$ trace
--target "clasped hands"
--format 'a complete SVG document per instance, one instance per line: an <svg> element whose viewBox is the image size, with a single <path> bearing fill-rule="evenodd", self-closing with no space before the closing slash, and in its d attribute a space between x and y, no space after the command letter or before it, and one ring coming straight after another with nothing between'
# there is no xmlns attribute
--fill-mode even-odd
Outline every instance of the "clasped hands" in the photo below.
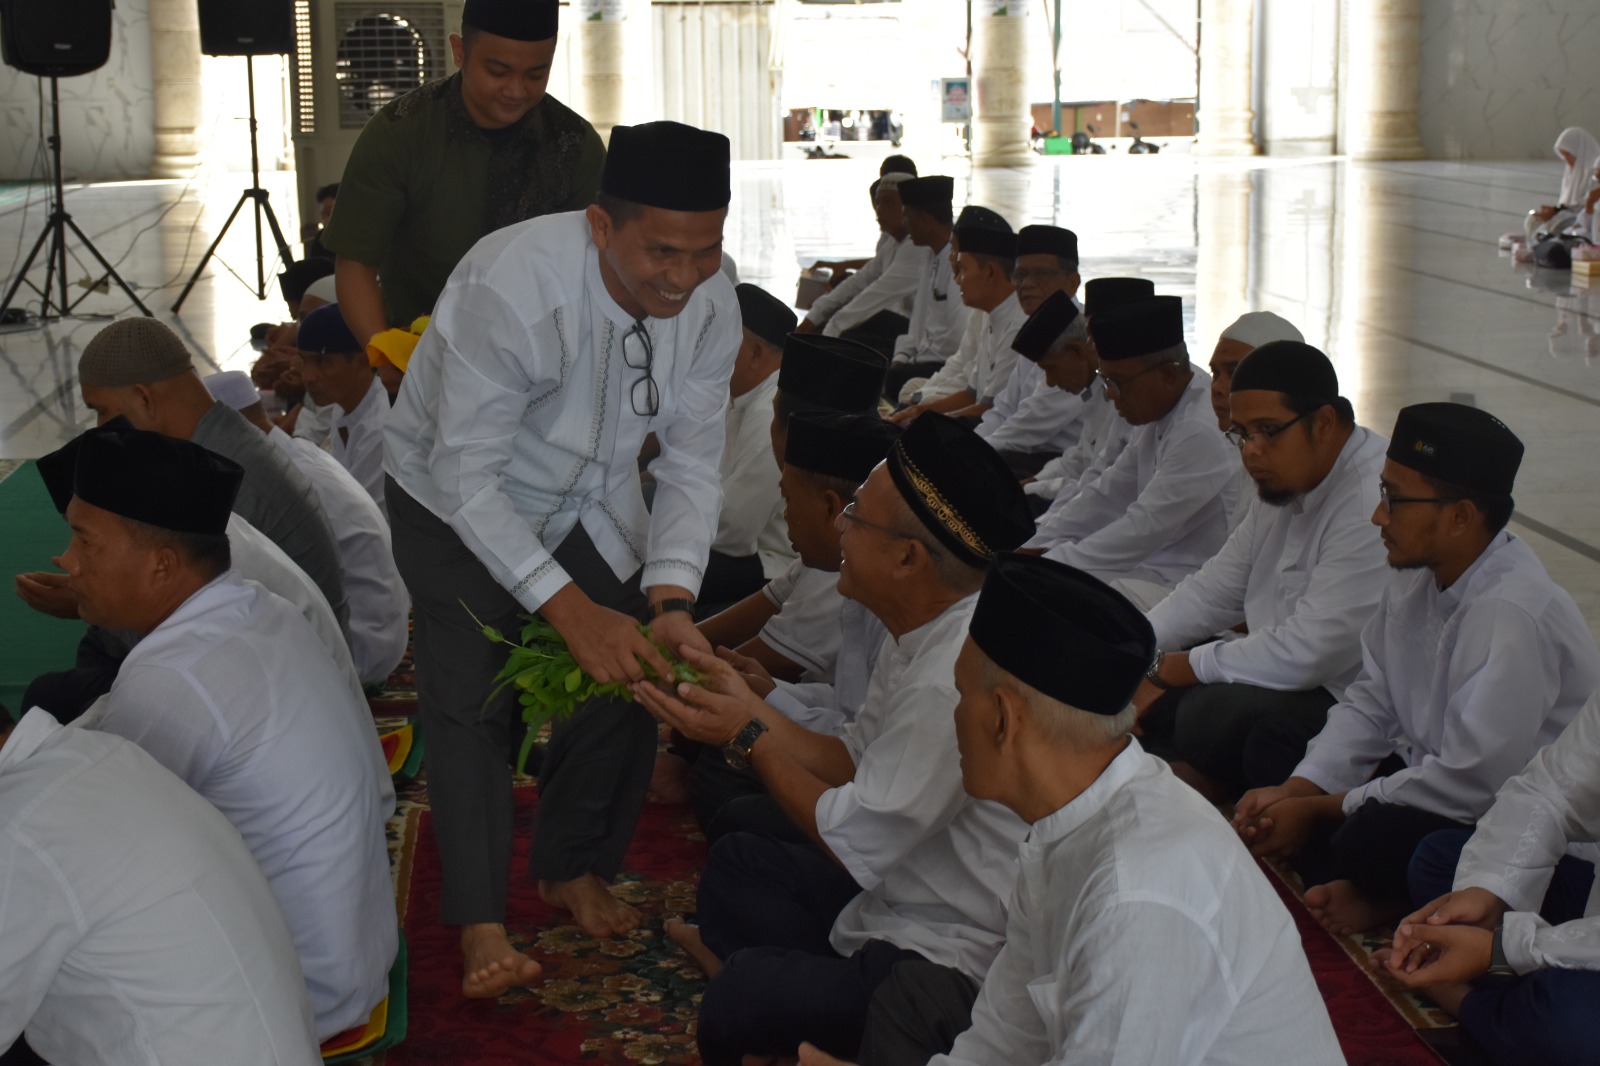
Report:
<svg viewBox="0 0 1600 1066"><path fill-rule="evenodd" d="M1410 989L1465 984L1483 975L1491 966L1493 931L1509 908L1503 900L1481 887L1450 892L1403 918L1397 926L1392 946L1374 953L1374 967Z"/></svg>
<svg viewBox="0 0 1600 1066"><path fill-rule="evenodd" d="M756 663L724 648L714 654L686 642L678 648L684 660L702 674L701 684L679 683L669 688L638 680L632 686L633 694L650 713L689 739L717 747L726 746L752 718L765 718L771 710L752 687L752 681L758 683L767 674Z"/></svg>

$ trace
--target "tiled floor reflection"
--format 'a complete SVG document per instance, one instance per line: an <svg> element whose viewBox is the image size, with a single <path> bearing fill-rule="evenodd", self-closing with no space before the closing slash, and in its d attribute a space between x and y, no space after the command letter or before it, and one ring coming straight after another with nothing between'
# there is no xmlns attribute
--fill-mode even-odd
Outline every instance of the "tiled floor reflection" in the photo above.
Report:
<svg viewBox="0 0 1600 1066"><path fill-rule="evenodd" d="M1356 164L1324 160L1201 161L1182 155L1041 159L1031 170L973 171L951 159L959 194L1001 211L1016 225L1055 221L1080 235L1084 274L1143 273L1188 303L1194 352L1203 360L1221 328L1244 310L1274 310L1300 325L1308 340L1329 350L1362 422L1386 433L1399 406L1426 399L1464 398L1502 417L1529 446L1519 481L1517 525L1600 631L1600 497L1592 471L1600 448L1600 294L1572 288L1566 275L1515 267L1494 249L1497 235L1518 226L1527 207L1551 199L1559 181L1555 164ZM238 277L212 270L175 320L169 306L246 182L237 174L210 181L85 187L68 193L69 210L159 313L185 333L203 365L242 369L249 362L248 326L284 313L276 296L261 304ZM864 159L748 164L736 171L727 246L746 278L788 296L800 262L868 252L875 234L866 189L877 168ZM49 449L87 423L72 377L78 351L102 321L84 317L0 338L0 457L31 457ZM0 200L0 266L9 277L15 248L23 253L45 218L43 205ZM223 246L224 261L253 282L253 231L247 219L235 224ZM286 232L298 232L289 174L266 176ZM87 299L81 311L124 314L127 301L114 291ZM938 160L919 159L925 173L941 169Z"/></svg>

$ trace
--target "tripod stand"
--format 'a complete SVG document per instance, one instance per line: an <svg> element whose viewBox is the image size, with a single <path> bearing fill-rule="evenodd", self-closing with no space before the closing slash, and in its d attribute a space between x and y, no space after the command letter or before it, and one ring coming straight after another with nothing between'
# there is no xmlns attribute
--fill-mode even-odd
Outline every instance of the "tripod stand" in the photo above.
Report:
<svg viewBox="0 0 1600 1066"><path fill-rule="evenodd" d="M253 73L253 56L246 55L249 108L249 127L252 185L244 190L221 230L204 255L172 308L173 313L178 312L234 221L247 202L253 202L256 255L256 295L260 301L267 298L262 219L264 213L278 252L286 264L293 262L293 256L270 204L268 191L260 187L258 142Z"/></svg>
<svg viewBox="0 0 1600 1066"><path fill-rule="evenodd" d="M50 79L52 108L52 129L47 141L53 160L53 186L51 211L44 228L0 304L0 316L9 308L24 282L43 298L41 319L69 316L75 307L108 280L114 281L146 317L152 316L150 311L65 210L61 154L59 81L53 75ZM68 291L66 238L69 229L106 272L76 300L69 300ZM47 243L45 284L40 288L27 281L27 275ZM52 304L52 287L57 287L58 292Z"/></svg>

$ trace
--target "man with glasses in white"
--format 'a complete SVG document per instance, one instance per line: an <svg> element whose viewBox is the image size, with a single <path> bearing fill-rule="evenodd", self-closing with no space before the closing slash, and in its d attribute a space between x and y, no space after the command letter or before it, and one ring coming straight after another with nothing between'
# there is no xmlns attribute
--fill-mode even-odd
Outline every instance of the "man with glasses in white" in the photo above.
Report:
<svg viewBox="0 0 1600 1066"><path fill-rule="evenodd" d="M490 999L538 977L538 965L511 945L504 924L512 840L511 756L520 730L513 691L486 702L507 649L484 638L473 618L513 634L523 613L537 612L563 635L583 669L601 683L643 680L646 666L667 677L670 667L654 645L709 647L693 625L694 608L723 499L719 477L730 375L741 340L741 317L731 282L721 273L723 229L731 192L728 138L669 121L614 128L596 206L513 225L482 239L451 274L384 430L396 562L413 598L420 723L427 738L429 787L444 875L442 921L462 927L465 995ZM608 892L644 801L657 747L655 721L635 703L596 699L555 727L539 770L541 795L529 864L542 896L592 936L619 935L639 924L641 915ZM656 486L653 509L645 509L637 460L646 435L654 433L661 450L649 466Z"/></svg>
<svg viewBox="0 0 1600 1066"><path fill-rule="evenodd" d="M1279 783L1289 775L1333 705L1360 671L1360 631L1371 615L1387 577L1383 545L1370 517L1375 506L1387 439L1355 424L1351 403L1340 395L1335 367L1323 352L1303 343L1277 340L1254 349L1233 369L1227 438L1237 449L1254 488L1242 521L1219 552L1148 613L1161 652L1134 698L1147 749L1172 761L1176 773L1216 803L1234 799L1248 786ZM1273 744L1254 743L1259 726L1273 721ZM1247 630L1239 639L1216 639L1242 622Z"/></svg>
<svg viewBox="0 0 1600 1066"><path fill-rule="evenodd" d="M1291 860L1308 887L1304 900L1315 917L1333 934L1359 933L1394 921L1411 911L1406 872L1420 841L1439 829L1469 829L1491 807L1497 790L1572 721L1600 681L1600 652L1576 603L1551 578L1528 545L1504 529L1513 511L1512 487L1524 448L1511 430L1485 411L1455 403L1423 403L1400 411L1384 465L1372 520L1379 528L1393 573L1361 638L1362 669L1286 781L1244 794L1234 824L1255 853Z"/></svg>

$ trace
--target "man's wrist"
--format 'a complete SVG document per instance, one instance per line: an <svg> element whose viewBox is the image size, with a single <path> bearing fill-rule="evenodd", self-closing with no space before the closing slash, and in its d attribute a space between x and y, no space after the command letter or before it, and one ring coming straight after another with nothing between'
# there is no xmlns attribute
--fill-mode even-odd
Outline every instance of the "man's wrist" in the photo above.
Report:
<svg viewBox="0 0 1600 1066"><path fill-rule="evenodd" d="M664 615L675 612L686 613L692 622L696 616L696 601L688 597L670 597L653 601L648 608L652 620L660 618Z"/></svg>

